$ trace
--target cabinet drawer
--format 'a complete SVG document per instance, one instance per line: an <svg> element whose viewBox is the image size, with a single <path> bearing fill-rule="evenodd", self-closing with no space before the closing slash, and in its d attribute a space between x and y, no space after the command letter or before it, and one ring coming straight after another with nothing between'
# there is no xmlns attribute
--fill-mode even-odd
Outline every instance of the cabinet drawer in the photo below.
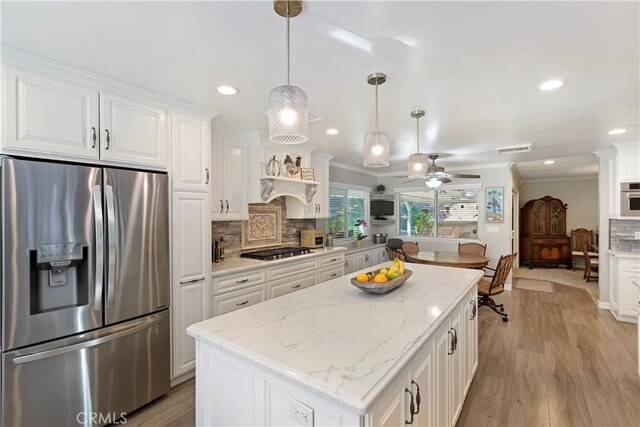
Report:
<svg viewBox="0 0 640 427"><path fill-rule="evenodd" d="M622 272L640 272L640 261L628 259L620 259L619 264L619 270Z"/></svg>
<svg viewBox="0 0 640 427"><path fill-rule="evenodd" d="M309 275L301 279L293 278L286 279L268 284L268 294L270 299L300 290L317 284L317 274L310 273Z"/></svg>
<svg viewBox="0 0 640 427"><path fill-rule="evenodd" d="M213 279L212 292L213 295L234 290L242 289L248 287L264 283L266 280L266 272L265 268L260 270L251 271L215 278Z"/></svg>
<svg viewBox="0 0 640 427"><path fill-rule="evenodd" d="M221 315L259 303L266 300L266 285L263 284L247 289L219 296L212 297L212 307L211 312L212 316L216 316Z"/></svg>
<svg viewBox="0 0 640 427"><path fill-rule="evenodd" d="M319 263L319 268L323 268L329 266L338 265L343 264L344 260L344 254L340 253L341 254L336 254L329 256L327 256L320 258Z"/></svg>
<svg viewBox="0 0 640 427"><path fill-rule="evenodd" d="M267 274L268 280L276 280L285 277L303 272L309 270L314 270L318 268L318 260L316 259L300 262L283 264L279 266L272 267L267 270Z"/></svg>
<svg viewBox="0 0 640 427"><path fill-rule="evenodd" d="M340 277L344 275L344 265L342 264L335 267L330 267L320 270L319 275L319 283L321 283Z"/></svg>

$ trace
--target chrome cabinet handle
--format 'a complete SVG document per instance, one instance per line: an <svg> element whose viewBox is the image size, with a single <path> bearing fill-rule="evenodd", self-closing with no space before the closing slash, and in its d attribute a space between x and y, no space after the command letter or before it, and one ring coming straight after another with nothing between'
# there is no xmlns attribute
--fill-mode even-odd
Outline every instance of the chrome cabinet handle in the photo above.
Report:
<svg viewBox="0 0 640 427"><path fill-rule="evenodd" d="M412 379L411 384L416 386L416 400L415 398L417 408L415 414L418 414L420 410L421 397L420 392L420 388L418 384L418 383L413 380Z"/></svg>
<svg viewBox="0 0 640 427"><path fill-rule="evenodd" d="M228 200L225 201L226 205L226 209L225 213L228 213L229 211L229 204Z"/></svg>
<svg viewBox="0 0 640 427"><path fill-rule="evenodd" d="M204 280L204 276L203 276L190 280L184 281L180 281L180 284L186 284L195 283Z"/></svg>
<svg viewBox="0 0 640 427"><path fill-rule="evenodd" d="M250 301L246 300L244 301L235 305L240 306L241 306L245 305Z"/></svg>
<svg viewBox="0 0 640 427"><path fill-rule="evenodd" d="M103 281L104 271L104 228L102 204L102 194L100 185L96 185L93 187L94 217L94 221L96 241L95 264L95 281L94 310L100 311L102 307Z"/></svg>
<svg viewBox="0 0 640 427"><path fill-rule="evenodd" d="M108 129L105 129L106 135L106 145L105 149L108 150L110 147L110 140L111 142L110 134Z"/></svg>
<svg viewBox="0 0 640 427"><path fill-rule="evenodd" d="M220 212L218 213L223 213L224 208L223 201L224 200L220 200Z"/></svg>
<svg viewBox="0 0 640 427"><path fill-rule="evenodd" d="M92 148L94 148L96 147L96 143L97 139L96 131L95 127L92 127Z"/></svg>
<svg viewBox="0 0 640 427"><path fill-rule="evenodd" d="M210 179L210 175L209 170L208 168L205 168L206 174L206 180L205 184L208 184Z"/></svg>
<svg viewBox="0 0 640 427"><path fill-rule="evenodd" d="M410 420L405 420L405 424L413 424L414 420L415 409L414 396L412 392L407 388L405 388L405 393L409 393L411 397L410 406L410 412L411 416Z"/></svg>
<svg viewBox="0 0 640 427"><path fill-rule="evenodd" d="M292 286L292 289L300 288L302 286L299 284L297 285Z"/></svg>
<svg viewBox="0 0 640 427"><path fill-rule="evenodd" d="M249 280L250 279L246 278L238 281L236 281L236 284L239 284L248 282Z"/></svg>

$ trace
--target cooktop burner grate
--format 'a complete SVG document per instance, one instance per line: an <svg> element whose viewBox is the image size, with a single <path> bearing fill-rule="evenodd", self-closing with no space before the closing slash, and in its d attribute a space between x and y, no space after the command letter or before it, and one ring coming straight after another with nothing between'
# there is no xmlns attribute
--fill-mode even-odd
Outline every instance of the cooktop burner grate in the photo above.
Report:
<svg viewBox="0 0 640 427"><path fill-rule="evenodd" d="M290 257L307 254L311 253L311 250L307 248L293 247L283 247L279 248L269 249L243 253L239 256L246 258L268 261L269 260L275 260Z"/></svg>

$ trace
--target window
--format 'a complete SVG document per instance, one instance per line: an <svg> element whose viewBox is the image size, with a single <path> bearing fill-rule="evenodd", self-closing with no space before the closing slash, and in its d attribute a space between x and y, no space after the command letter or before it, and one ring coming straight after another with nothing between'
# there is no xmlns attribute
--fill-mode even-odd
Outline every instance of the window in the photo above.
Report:
<svg viewBox="0 0 640 427"><path fill-rule="evenodd" d="M478 188L464 188L460 189L449 189L403 192L399 193L399 235L454 238L477 238L478 220Z"/></svg>
<svg viewBox="0 0 640 427"><path fill-rule="evenodd" d="M369 192L363 190L350 188L346 186L331 184L329 190L329 217L325 222L325 228L327 233L333 233L335 238L349 238L354 237L359 231L367 235L367 227L362 225L358 226L355 224L360 220L369 221Z"/></svg>

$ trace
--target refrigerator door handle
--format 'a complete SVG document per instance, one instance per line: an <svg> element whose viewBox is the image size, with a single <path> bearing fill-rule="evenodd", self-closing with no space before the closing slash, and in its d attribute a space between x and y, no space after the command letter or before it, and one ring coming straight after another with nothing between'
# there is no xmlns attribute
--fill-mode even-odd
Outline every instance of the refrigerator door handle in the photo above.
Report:
<svg viewBox="0 0 640 427"><path fill-rule="evenodd" d="M110 307L113 303L115 291L117 256L117 238L118 238L115 220L115 208L113 187L109 185L105 185L105 191L107 210L108 251L107 297L107 307Z"/></svg>
<svg viewBox="0 0 640 427"><path fill-rule="evenodd" d="M166 313L162 313L146 320L141 324L136 325L124 330L87 341L67 346L21 356L15 357L12 360L14 364L18 365L44 359L96 346L105 343L130 335L151 327L158 323L166 317Z"/></svg>
<svg viewBox="0 0 640 427"><path fill-rule="evenodd" d="M94 310L102 310L103 292L104 262L104 226L102 206L102 193L100 185L94 185L93 190L94 216L95 234L95 283Z"/></svg>

